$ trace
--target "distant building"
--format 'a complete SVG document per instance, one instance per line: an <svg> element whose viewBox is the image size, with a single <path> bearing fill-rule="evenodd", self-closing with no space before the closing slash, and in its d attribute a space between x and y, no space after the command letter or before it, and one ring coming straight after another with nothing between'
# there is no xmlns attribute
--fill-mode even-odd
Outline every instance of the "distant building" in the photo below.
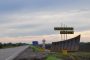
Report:
<svg viewBox="0 0 90 60"><path fill-rule="evenodd" d="M54 52L65 50L70 51L78 51L79 49L80 37L80 35L78 36L67 40L55 42L52 42L51 51L55 51Z"/></svg>

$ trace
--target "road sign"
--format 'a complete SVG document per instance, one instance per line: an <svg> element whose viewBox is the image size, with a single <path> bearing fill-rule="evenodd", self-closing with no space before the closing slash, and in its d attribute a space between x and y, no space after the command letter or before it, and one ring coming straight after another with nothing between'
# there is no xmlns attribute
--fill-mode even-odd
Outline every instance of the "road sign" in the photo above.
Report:
<svg viewBox="0 0 90 60"><path fill-rule="evenodd" d="M35 46L38 46L38 41L34 41L31 43Z"/></svg>

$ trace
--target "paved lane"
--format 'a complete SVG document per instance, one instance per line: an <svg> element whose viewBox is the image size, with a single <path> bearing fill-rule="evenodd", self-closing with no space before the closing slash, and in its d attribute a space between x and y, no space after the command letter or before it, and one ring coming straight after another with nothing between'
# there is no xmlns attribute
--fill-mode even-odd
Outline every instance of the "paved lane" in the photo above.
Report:
<svg viewBox="0 0 90 60"><path fill-rule="evenodd" d="M19 46L21 47L10 48L4 49L0 49L0 60L11 60L21 52L27 48L29 46Z"/></svg>
<svg viewBox="0 0 90 60"><path fill-rule="evenodd" d="M29 47L26 49L15 58L14 60L44 60L45 58L48 54L45 52L38 52L32 51L34 50L30 47Z"/></svg>

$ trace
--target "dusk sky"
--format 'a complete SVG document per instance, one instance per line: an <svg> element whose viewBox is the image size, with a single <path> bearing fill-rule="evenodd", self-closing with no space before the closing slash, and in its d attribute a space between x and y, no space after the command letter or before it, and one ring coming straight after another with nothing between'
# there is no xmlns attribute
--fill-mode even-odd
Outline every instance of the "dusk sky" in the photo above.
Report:
<svg viewBox="0 0 90 60"><path fill-rule="evenodd" d="M0 0L0 42L6 43L7 42L23 42L30 43L34 40L36 40L40 42L41 44L42 39L46 39L46 42L49 43L53 42L54 41L60 41L60 36L58 31L54 31L54 27L59 26L61 26L61 23L68 25L66 26L74 27L75 31L75 34L73 35L69 35L68 38L70 38L78 35L81 34L81 42L90 42L90 0Z"/></svg>

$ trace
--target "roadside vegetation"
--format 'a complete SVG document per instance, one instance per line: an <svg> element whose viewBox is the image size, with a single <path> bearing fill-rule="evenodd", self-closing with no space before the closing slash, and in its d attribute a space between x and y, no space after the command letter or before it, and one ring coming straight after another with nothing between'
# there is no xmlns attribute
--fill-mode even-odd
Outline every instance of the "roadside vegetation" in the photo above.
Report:
<svg viewBox="0 0 90 60"><path fill-rule="evenodd" d="M47 60L90 60L90 52L71 52L69 53L67 54L69 55L64 55L61 53L53 53L48 55L46 59Z"/></svg>
<svg viewBox="0 0 90 60"><path fill-rule="evenodd" d="M63 59L65 56L60 53L61 54L57 53L52 53L48 54L48 56L46 58L46 60L63 60Z"/></svg>
<svg viewBox="0 0 90 60"><path fill-rule="evenodd" d="M83 48L88 48L89 50L90 43L81 43L80 46L80 50L77 52L68 52L68 54L67 55L63 55L62 52L52 52L48 53L45 59L46 60L90 60L90 51L86 49ZM40 52L45 51L43 49L37 46L33 46L31 45L32 48L34 52ZM81 46L84 45L83 47Z"/></svg>
<svg viewBox="0 0 90 60"><path fill-rule="evenodd" d="M63 58L67 57L67 55L63 55L62 53L48 53L46 56L45 60L63 60ZM44 52L44 49L41 48L37 46L34 46L30 45L30 46L33 50L35 52Z"/></svg>
<svg viewBox="0 0 90 60"><path fill-rule="evenodd" d="M45 50L43 48L36 46L30 45L30 46L33 50L35 52L43 52Z"/></svg>
<svg viewBox="0 0 90 60"><path fill-rule="evenodd" d="M74 57L74 59L79 60L90 60L90 52L75 52L71 53L68 53Z"/></svg>
<svg viewBox="0 0 90 60"><path fill-rule="evenodd" d="M46 60L61 60L55 56L51 56L51 55L47 57Z"/></svg>

